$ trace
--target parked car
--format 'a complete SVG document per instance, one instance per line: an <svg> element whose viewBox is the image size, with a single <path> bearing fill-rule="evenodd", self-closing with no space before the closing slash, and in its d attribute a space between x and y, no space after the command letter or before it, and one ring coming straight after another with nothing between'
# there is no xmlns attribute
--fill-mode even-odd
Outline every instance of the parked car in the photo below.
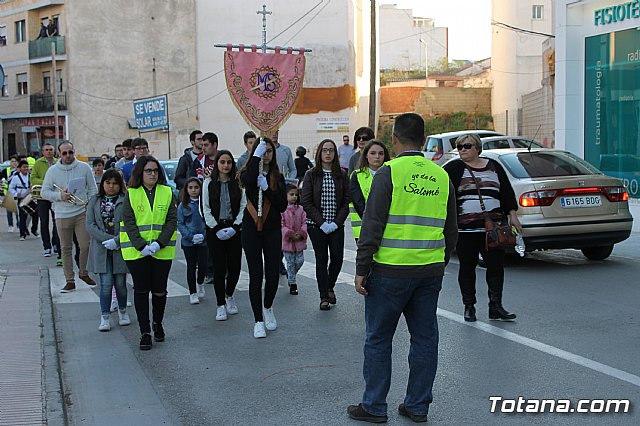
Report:
<svg viewBox="0 0 640 426"><path fill-rule="evenodd" d="M477 134L481 137L496 136L503 136L501 133L489 130L465 130L431 135L427 137L423 151L425 157L440 165L444 164L449 159L445 157L445 154L455 149L456 141L461 135L472 133Z"/></svg>
<svg viewBox="0 0 640 426"><path fill-rule="evenodd" d="M167 184L172 188L172 192L177 199L179 195L179 191L174 181L176 171L178 164L179 159L170 159L168 160L159 160L159 162L165 171L166 176L167 180Z"/></svg>
<svg viewBox="0 0 640 426"><path fill-rule="evenodd" d="M544 146L534 140L525 138L518 136L492 136L488 137L481 137L483 151L495 149L518 148L544 148ZM449 159L460 157L457 148L454 149L444 154L445 162L451 160Z"/></svg>
<svg viewBox="0 0 640 426"><path fill-rule="evenodd" d="M569 248L580 249L587 258L593 260L603 260L610 255L615 244L625 240L630 236L633 221L628 204L629 194L619 179L605 175L595 167L567 151L552 149L509 149L486 150L480 156L497 160L504 168L514 189L519 206L518 216L523 228L523 235L526 251Z"/></svg>

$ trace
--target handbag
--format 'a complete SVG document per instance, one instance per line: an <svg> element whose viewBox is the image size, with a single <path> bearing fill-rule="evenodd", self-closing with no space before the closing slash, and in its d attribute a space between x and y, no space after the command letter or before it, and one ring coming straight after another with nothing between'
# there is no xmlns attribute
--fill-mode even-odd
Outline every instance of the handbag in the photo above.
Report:
<svg viewBox="0 0 640 426"><path fill-rule="evenodd" d="M485 223L485 248L488 250L492 249L513 248L516 243L516 237L509 224L504 222L498 223L494 221L486 210L480 190L480 185L471 168L467 167L468 170L475 182L480 204L482 210Z"/></svg>

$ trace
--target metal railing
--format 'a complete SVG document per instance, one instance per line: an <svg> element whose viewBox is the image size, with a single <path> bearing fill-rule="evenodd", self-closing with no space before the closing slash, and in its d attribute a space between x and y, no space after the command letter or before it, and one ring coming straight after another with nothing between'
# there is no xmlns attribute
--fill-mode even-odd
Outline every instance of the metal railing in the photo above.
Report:
<svg viewBox="0 0 640 426"><path fill-rule="evenodd" d="M49 112L53 112L54 109L53 96L51 93L43 93L39 94L34 94L30 95L30 112L33 113ZM57 93L58 107L59 110L67 110L67 101L66 92Z"/></svg>
<svg viewBox="0 0 640 426"><path fill-rule="evenodd" d="M53 37L48 37L36 40L29 41L29 59L33 59L51 56L51 43L55 43L55 50L56 54L65 54L65 36L55 36Z"/></svg>

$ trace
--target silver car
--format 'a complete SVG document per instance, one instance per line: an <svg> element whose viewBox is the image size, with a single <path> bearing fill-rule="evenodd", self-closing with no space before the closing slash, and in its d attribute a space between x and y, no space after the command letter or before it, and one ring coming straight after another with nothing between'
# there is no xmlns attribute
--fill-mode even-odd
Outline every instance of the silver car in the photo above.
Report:
<svg viewBox="0 0 640 426"><path fill-rule="evenodd" d="M587 258L594 260L603 260L611 254L614 245L630 237L633 221L628 204L629 194L619 179L605 175L589 163L566 151L551 149L499 149L483 152L481 156L496 160L503 166L514 189L518 204L518 216L523 228L523 237L527 251L546 249L580 249Z"/></svg>
<svg viewBox="0 0 640 426"><path fill-rule="evenodd" d="M501 133L490 130L471 130L449 132L431 135L427 137L423 151L424 156L439 165L443 165L448 160L453 157L446 156L448 153L455 149L457 139L464 134L476 134L481 137L496 136L503 136Z"/></svg>

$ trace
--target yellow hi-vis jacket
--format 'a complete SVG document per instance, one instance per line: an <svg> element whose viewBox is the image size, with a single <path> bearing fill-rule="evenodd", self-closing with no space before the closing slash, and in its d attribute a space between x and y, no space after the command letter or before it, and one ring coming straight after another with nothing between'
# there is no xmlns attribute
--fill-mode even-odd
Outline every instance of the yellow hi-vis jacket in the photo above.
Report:
<svg viewBox="0 0 640 426"><path fill-rule="evenodd" d="M138 229L142 238L150 243L156 240L161 233L164 225L169 207L172 201L172 191L170 187L163 185L156 185L153 207L152 209L144 187L132 188L128 189L129 200L135 216ZM124 260L135 260L145 257L133 245L128 235L124 229L124 222L121 222L120 231L120 240L121 252ZM170 243L155 253L152 257L163 260L172 260L175 256L175 248L177 236L177 232L174 232L171 238Z"/></svg>
<svg viewBox="0 0 640 426"><path fill-rule="evenodd" d="M444 228L447 214L447 207L449 192L449 177L445 170L424 157L415 155L399 157L385 164L390 167L393 190L387 222L379 249L373 256L374 262L385 265L408 266L417 266L444 262L445 254Z"/></svg>
<svg viewBox="0 0 640 426"><path fill-rule="evenodd" d="M352 172L357 175L357 180L365 200L365 203L368 198L373 178L373 176L368 168L363 169L358 169ZM351 202L349 205L350 218L351 222L352 230L354 238L358 239L360 235L360 231L361 227L362 219L357 213L353 203Z"/></svg>

